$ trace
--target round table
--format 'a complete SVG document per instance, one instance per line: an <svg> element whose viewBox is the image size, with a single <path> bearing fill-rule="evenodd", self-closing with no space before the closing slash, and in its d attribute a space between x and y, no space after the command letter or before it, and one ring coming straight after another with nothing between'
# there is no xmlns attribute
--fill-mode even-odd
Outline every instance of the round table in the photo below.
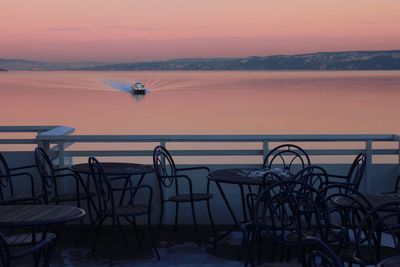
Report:
<svg viewBox="0 0 400 267"><path fill-rule="evenodd" d="M154 173L154 169L151 165L132 163L108 162L101 162L101 167L102 165L104 171L107 175L112 176L122 177L126 176L124 187L127 187L130 181L130 177L137 175L141 176L139 180L136 185L137 186L141 185L144 178L146 174ZM90 174L90 168L89 163L83 163L79 164L74 164L69 169L81 178L81 174L86 174L88 178ZM124 190L121 195L120 204L122 203L126 193ZM90 188L89 177L86 184L87 188ZM93 204L95 212L99 217L98 211L94 204ZM109 179L112 180L112 178Z"/></svg>
<svg viewBox="0 0 400 267"><path fill-rule="evenodd" d="M130 175L146 174L154 172L154 168L152 166L143 164L129 163L107 162L101 162L102 168L103 166L104 172L108 175L127 175L132 176ZM79 164L71 165L70 170L76 173L86 174L90 174L90 168L88 163L83 163Z"/></svg>
<svg viewBox="0 0 400 267"><path fill-rule="evenodd" d="M71 206L61 205L14 205L12 206L0 206L0 228L19 227L24 227L37 226L59 224L63 224L72 221L78 220L85 216L85 211L79 208Z"/></svg>
<svg viewBox="0 0 400 267"><path fill-rule="evenodd" d="M370 194L365 194L364 197L368 200L372 207L373 208L377 207L384 204L392 202L396 202L400 201L400 193L374 193ZM337 205L341 207L348 208L353 206L353 202L349 200L350 199L343 196L338 196L333 198L332 197L333 202Z"/></svg>
<svg viewBox="0 0 400 267"><path fill-rule="evenodd" d="M251 189L252 186L258 186L258 190L260 193L261 186L265 184L265 175L269 173L274 173L275 175L282 176L283 179L286 178L286 174L282 172L278 172L277 170L271 170L260 168L233 168L231 169L226 169L216 170L209 173L207 177L209 180L214 181L232 218L234 222L234 225L232 229L214 240L214 245L218 242L223 239L232 232L239 227L240 227L240 223L235 214L222 188L221 183L226 184L238 185L240 189L241 200L242 204L243 220L247 222L247 211L245 199L244 186L247 186L250 193L252 192Z"/></svg>
<svg viewBox="0 0 400 267"><path fill-rule="evenodd" d="M234 169L225 169L217 170L213 171L208 174L208 178L213 181L221 183L233 184L242 185L261 185L263 181L263 177L268 171L263 169L249 168L236 168Z"/></svg>

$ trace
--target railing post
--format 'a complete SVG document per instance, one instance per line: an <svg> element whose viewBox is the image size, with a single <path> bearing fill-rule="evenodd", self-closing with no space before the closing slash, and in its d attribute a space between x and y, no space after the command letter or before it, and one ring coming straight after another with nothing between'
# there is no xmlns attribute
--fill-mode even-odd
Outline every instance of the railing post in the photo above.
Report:
<svg viewBox="0 0 400 267"><path fill-rule="evenodd" d="M366 184L364 190L365 188L366 193L371 193L372 189L372 177L370 176L372 168L372 140L367 140L366 143L366 167L365 174Z"/></svg>
<svg viewBox="0 0 400 267"><path fill-rule="evenodd" d="M58 158L59 168L64 168L65 166L65 152L64 154L65 150L64 141L60 141L56 144L58 144Z"/></svg>
<svg viewBox="0 0 400 267"><path fill-rule="evenodd" d="M264 160L270 151L269 148L269 141L265 140L263 142L263 157L262 161L264 161Z"/></svg>

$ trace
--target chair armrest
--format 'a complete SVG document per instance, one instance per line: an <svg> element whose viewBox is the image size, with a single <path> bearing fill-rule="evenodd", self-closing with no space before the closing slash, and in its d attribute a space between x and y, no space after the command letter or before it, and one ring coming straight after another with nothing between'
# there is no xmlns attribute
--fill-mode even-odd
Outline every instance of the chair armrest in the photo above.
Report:
<svg viewBox="0 0 400 267"><path fill-rule="evenodd" d="M9 168L10 171L22 170L32 168L36 168L36 165L28 165L26 166L22 166L13 168Z"/></svg>
<svg viewBox="0 0 400 267"><path fill-rule="evenodd" d="M34 187L34 179L32 175L24 172L25 173L17 173L5 175L0 175L0 183L2 183L1 180L1 178L9 178L23 176L28 177L30 182L31 186L32 197L36 197L34 195L35 190Z"/></svg>
<svg viewBox="0 0 400 267"><path fill-rule="evenodd" d="M204 166L199 166L197 167L180 168L177 168L176 171L185 171L200 170L202 169L208 171L206 172L210 172L210 169L208 167Z"/></svg>

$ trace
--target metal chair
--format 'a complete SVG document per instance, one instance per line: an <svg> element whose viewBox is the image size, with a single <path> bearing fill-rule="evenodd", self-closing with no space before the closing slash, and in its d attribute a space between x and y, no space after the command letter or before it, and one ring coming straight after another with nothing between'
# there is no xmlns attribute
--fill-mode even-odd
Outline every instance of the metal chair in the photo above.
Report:
<svg viewBox="0 0 400 267"><path fill-rule="evenodd" d="M323 188L319 193L323 196L328 207L328 212L329 212L334 224L340 225L344 230L343 237L337 245L336 251L342 260L346 261L350 261L354 252L355 242L355 236L357 232L357 229L365 215L372 209L372 204L357 190L354 187L342 184L337 184L333 185L329 185ZM328 242L332 244L333 242Z"/></svg>
<svg viewBox="0 0 400 267"><path fill-rule="evenodd" d="M89 192L87 187L84 183L80 177L71 172L69 172L69 168L55 168L51 160L46 151L39 147L35 149L35 156L36 166L42 180L42 185L44 193L44 203L54 203L58 204L66 202L76 202L78 207L81 207L81 202L86 200L89 214L91 222L93 223L93 219L91 211L91 207L95 209L95 206L92 199L97 195L93 192ZM75 186L75 192L69 193L60 193L60 182L63 182L63 179L73 179ZM80 190L82 186L83 191Z"/></svg>
<svg viewBox="0 0 400 267"><path fill-rule="evenodd" d="M100 162L95 157L90 157L88 161L89 163L91 174L94 180L97 193L99 207L98 212L99 215L95 222L96 226L95 233L95 242L94 240L92 251L95 251L99 236L99 229L107 218L111 218L112 222L112 240L110 244L110 265L113 261L115 248L116 228L118 226L126 244L128 241L122 231L122 228L120 218L124 218L128 222L134 226L136 232L136 217L141 216L147 216L147 226L149 235L153 250L156 255L157 259L160 259L151 227L151 215L153 211L152 203L153 191L151 187L147 185L134 186L130 183L125 187L113 187L110 181L115 181L115 179L111 180L106 175ZM147 191L148 198L142 198L146 203L137 203L137 193L140 191ZM116 200L116 192L124 193L125 198Z"/></svg>
<svg viewBox="0 0 400 267"><path fill-rule="evenodd" d="M368 212L361 222L358 228L356 238L356 245L355 252L351 261L350 262L358 264L363 267L369 265L376 265L382 260L400 255L400 247L398 234L400 229L399 217L400 207L400 201L395 202L389 202L374 208ZM383 244L384 239L386 244Z"/></svg>
<svg viewBox="0 0 400 267"><path fill-rule="evenodd" d="M23 166L14 168L10 168L7 162L2 154L0 152L0 205L7 205L19 203L42 203L41 198L43 198L44 194L42 191L35 191L35 182L33 176L29 173L24 170L28 169L35 168L35 165ZM14 184L14 180L18 180L19 183L26 182L30 185L30 190L26 192L16 192L19 190L15 190Z"/></svg>
<svg viewBox="0 0 400 267"><path fill-rule="evenodd" d="M304 239L309 236L316 236L324 240L329 240L333 235L338 241L341 237L341 228L331 224L329 214L323 198L320 194L318 190L307 184L300 181L291 180L277 183L267 188L259 197L259 201L256 203L253 215L253 224L255 228L252 239L246 240L252 265L254 265L252 257L255 246L260 256L260 237L262 232L265 232L267 236L271 238L274 243L289 248L293 247L300 248ZM272 254L275 254L276 248L274 244ZM336 233L331 229L339 229Z"/></svg>
<svg viewBox="0 0 400 267"><path fill-rule="evenodd" d="M263 164L264 168L272 169L276 167L281 168L285 172L294 174L299 170L303 169L311 165L309 156L307 154L303 149L296 145L292 144L283 144L271 150L265 158Z"/></svg>
<svg viewBox="0 0 400 267"><path fill-rule="evenodd" d="M160 190L161 206L158 230L157 236L159 237L160 230L162 222L165 202L170 202L175 203L175 216L174 229L176 230L178 222L179 210L179 205L182 203L190 203L196 238L198 244L200 245L195 208L195 202L207 201L207 206L209 218L215 236L216 232L211 212L210 203L210 199L214 196L209 192L210 188L210 181L207 180L207 193L194 193L191 179L187 175L179 174L184 171L203 170L207 172L211 171L206 167L177 168L171 155L165 147L161 146L157 146L153 152L153 161L154 167L158 180ZM166 199L164 197L163 187L167 189L171 188L175 188L175 194ZM181 181L187 183L187 189L185 193L181 192L182 188Z"/></svg>
<svg viewBox="0 0 400 267"><path fill-rule="evenodd" d="M2 266L7 267L13 266L12 263L15 260L26 256L32 254L34 257L34 261L33 259L34 266L39 266L40 262L40 255L43 254L44 258L43 266L49 266L49 262L51 254L52 246L53 248L56 235L54 234L37 233L34 241L31 233L6 236L0 231L0 258ZM21 248L22 245L25 245L25 247ZM14 247L18 246L18 249L14 248Z"/></svg>
<svg viewBox="0 0 400 267"><path fill-rule="evenodd" d="M302 242L302 245L305 249L304 261L307 267L344 267L341 261L337 256L335 252L325 243L319 238L310 236L305 238Z"/></svg>
<svg viewBox="0 0 400 267"><path fill-rule="evenodd" d="M364 177L365 170L366 166L366 154L364 153L359 153L354 160L351 166L348 171L347 175L329 174L328 174L330 178L344 179L345 181L346 182L342 182L330 181L331 184L345 184L353 187L358 190L363 177Z"/></svg>

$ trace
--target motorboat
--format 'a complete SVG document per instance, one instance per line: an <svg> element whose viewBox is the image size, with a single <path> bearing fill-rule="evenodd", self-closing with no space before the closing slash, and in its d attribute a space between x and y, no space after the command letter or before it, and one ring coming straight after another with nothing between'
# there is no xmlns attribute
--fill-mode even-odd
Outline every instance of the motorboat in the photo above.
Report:
<svg viewBox="0 0 400 267"><path fill-rule="evenodd" d="M132 85L132 93L136 95L142 95L146 94L146 90L147 90L144 85L144 84L140 82L136 82L136 83Z"/></svg>

